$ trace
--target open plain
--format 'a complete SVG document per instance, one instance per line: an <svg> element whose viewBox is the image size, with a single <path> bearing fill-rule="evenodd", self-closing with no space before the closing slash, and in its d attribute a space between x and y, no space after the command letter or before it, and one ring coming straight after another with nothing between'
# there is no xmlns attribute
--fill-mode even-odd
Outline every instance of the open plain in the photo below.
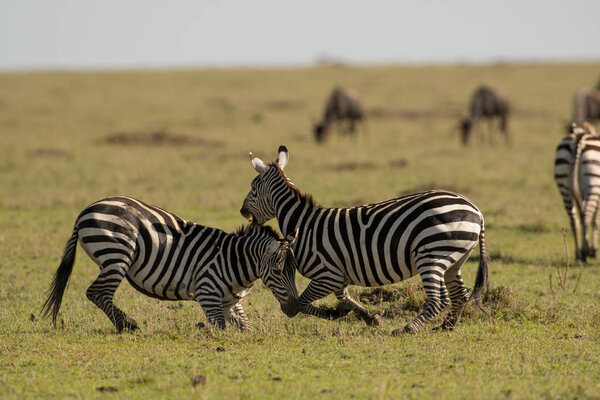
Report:
<svg viewBox="0 0 600 400"><path fill-rule="evenodd" d="M586 266L576 263L567 217L553 179L554 150L565 131L575 90L597 82L600 64L519 64L431 66L327 67L300 69L249 69L98 72L41 72L0 74L0 385L0 399L45 398L124 399L193 398L263 399L502 398L600 398L600 263L592 259ZM384 318L382 327L368 327L351 315L335 322L300 316L288 320L264 285L258 282L244 304L254 331L197 329L195 325L206 320L199 306L191 302L162 302L143 296L124 281L114 302L140 323L140 332L117 334L105 315L85 298L85 290L97 275L97 268L80 249L56 328L38 314L78 212L90 203L110 195L129 195L196 222L231 232L245 221L238 211L255 173L247 156L250 150L266 161L274 161L279 144L285 144L291 153L286 173L303 192L311 193L322 206L356 206L435 187L465 194L481 209L485 217L492 290L485 300L486 314L471 306L453 332L432 331L440 317L415 336L392 337L389 333L414 318L424 299L419 278L378 289L352 287L352 293ZM514 109L509 125L513 140L508 147L498 134L484 125L467 148L460 145L458 123L473 89L482 82L501 89L511 96ZM367 112L367 123L354 138L333 134L323 146L315 144L310 125L319 118L326 96L335 84L356 89ZM478 261L476 250L462 270L468 288L472 288ZM308 281L298 275L299 292ZM333 295L320 304L335 305Z"/></svg>

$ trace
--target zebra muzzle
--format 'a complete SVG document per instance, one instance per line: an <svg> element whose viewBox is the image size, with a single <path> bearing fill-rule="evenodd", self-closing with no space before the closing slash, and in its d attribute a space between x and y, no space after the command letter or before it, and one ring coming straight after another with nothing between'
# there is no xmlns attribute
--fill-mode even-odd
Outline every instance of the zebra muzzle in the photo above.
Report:
<svg viewBox="0 0 600 400"><path fill-rule="evenodd" d="M294 297L288 297L288 299L284 304L282 301L281 305L280 303L282 312L288 317L291 318L298 314L300 310L299 303L298 299Z"/></svg>
<svg viewBox="0 0 600 400"><path fill-rule="evenodd" d="M251 212L246 209L245 204L240 210L241 215L249 221L252 222L253 220L253 216Z"/></svg>

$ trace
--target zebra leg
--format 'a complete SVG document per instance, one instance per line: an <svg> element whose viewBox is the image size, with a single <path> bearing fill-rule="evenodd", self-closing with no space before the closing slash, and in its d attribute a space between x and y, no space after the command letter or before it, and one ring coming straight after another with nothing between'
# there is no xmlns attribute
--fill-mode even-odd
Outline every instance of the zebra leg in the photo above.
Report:
<svg viewBox="0 0 600 400"><path fill-rule="evenodd" d="M372 326L379 326L381 322L381 319L379 315L371 313L363 306L359 302L355 300L350 296L346 286L342 289L334 292L335 296L340 302L337 307L337 310L341 312L346 312L346 314L351 311L354 311L360 319L364 321L367 325Z"/></svg>
<svg viewBox="0 0 600 400"><path fill-rule="evenodd" d="M444 274L446 268L440 263L429 258L426 263L416 267L422 279L427 298L424 310L417 316L418 317L402 329L397 329L392 332L394 336L406 333L414 334L418 333L425 324L442 311L442 310L448 303L447 294L447 290L445 289ZM441 297L441 293L445 293L445 298Z"/></svg>
<svg viewBox="0 0 600 400"><path fill-rule="evenodd" d="M250 323L241 304L239 302L234 305L228 310L228 317L225 318L235 325L239 330L243 331L247 331L252 330L251 324Z"/></svg>
<svg viewBox="0 0 600 400"><path fill-rule="evenodd" d="M313 302L325 297L334 292L343 289L343 281L339 283L339 287L334 285L339 282L333 282L333 286L331 281L323 282L316 280L312 280L299 298L299 302L300 312L308 315L312 315L324 319L335 320L348 314L352 309L334 309L322 307L316 307L311 304Z"/></svg>
<svg viewBox="0 0 600 400"><path fill-rule="evenodd" d="M580 243L580 237L581 225L577 211L575 205L565 206L565 207L570 220L571 227L573 234L575 243L576 253L576 259L585 261Z"/></svg>
<svg viewBox="0 0 600 400"><path fill-rule="evenodd" d="M209 325L214 327L218 329L224 330L226 326L225 319L225 314L221 297L219 295L210 293L203 293L197 294L195 296L196 301L200 304L206 316Z"/></svg>
<svg viewBox="0 0 600 400"><path fill-rule="evenodd" d="M453 330L459 318L468 299L468 293L461 275L461 267L471 254L471 250L462 256L463 257L445 272L444 276L445 286L449 292L451 304L451 310L445 318L440 328L444 330Z"/></svg>
<svg viewBox="0 0 600 400"><path fill-rule="evenodd" d="M598 257L597 249L598 241L598 237L600 221L600 202L597 206L593 220L592 233L592 253L591 255L597 259Z"/></svg>
<svg viewBox="0 0 600 400"><path fill-rule="evenodd" d="M113 297L117 288L125 276L128 265L125 263L116 263L102 267L99 275L96 279L89 287L86 292L87 298L91 301L105 313L114 325L119 334L124 330L128 330L132 331L139 328L137 322L128 316L113 303Z"/></svg>
<svg viewBox="0 0 600 400"><path fill-rule="evenodd" d="M587 256L591 256L595 257L595 247L590 248L588 240L588 227L592 232L592 236L591 241L593 247L593 238L596 213L598 206L598 195L592 193L584 202L584 206L582 228L582 257L584 262Z"/></svg>

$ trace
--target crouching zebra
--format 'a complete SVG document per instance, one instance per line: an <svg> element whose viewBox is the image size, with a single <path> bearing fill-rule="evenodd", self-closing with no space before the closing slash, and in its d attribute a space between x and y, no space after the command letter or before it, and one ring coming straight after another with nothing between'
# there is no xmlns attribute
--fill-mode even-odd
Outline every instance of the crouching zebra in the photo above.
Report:
<svg viewBox="0 0 600 400"><path fill-rule="evenodd" d="M124 277L135 289L149 296L164 300L195 300L201 305L210 324L223 330L227 319L243 331L251 326L239 301L249 292L254 281L260 278L279 301L282 311L291 317L296 314L298 296L294 282L295 260L290 247L295 238L294 233L282 239L269 227L243 227L233 234L187 221L171 213L128 197L113 197L101 200L85 208L76 219L71 237L67 242L64 255L51 284L42 312L46 315L51 314L55 324L63 295L74 264L77 241L89 256L100 268L100 274L87 290L87 297L106 314L118 331L138 329L138 324L113 304L113 295Z"/></svg>
<svg viewBox="0 0 600 400"><path fill-rule="evenodd" d="M591 124L585 122L582 127L572 123L569 134L556 146L554 177L568 215L575 241L577 259L586 261L587 256L597 257L598 229L600 215L599 211L600 191L600 140ZM591 229L592 234L591 240L588 240L588 233Z"/></svg>
<svg viewBox="0 0 600 400"><path fill-rule="evenodd" d="M378 324L378 319L347 294L347 285L371 286L391 285L420 273L427 296L426 307L413 322L391 333L416 333L451 302L451 309L441 328L452 329L469 298L459 270L479 241L480 262L471 299L479 299L488 281L488 268L484 240L484 222L482 214L475 205L461 195L439 190L413 194L379 203L348 208L323 208L315 204L311 197L301 193L283 172L289 158L287 149L281 145L277 161L268 165L250 153L253 165L259 175L253 179L250 191L243 202L242 215L260 225L275 217L283 234L299 231L294 248L298 271L312 280L299 298L300 312L324 318L337 318L353 310L368 323ZM336 310L313 307L311 303L333 293L340 302Z"/></svg>

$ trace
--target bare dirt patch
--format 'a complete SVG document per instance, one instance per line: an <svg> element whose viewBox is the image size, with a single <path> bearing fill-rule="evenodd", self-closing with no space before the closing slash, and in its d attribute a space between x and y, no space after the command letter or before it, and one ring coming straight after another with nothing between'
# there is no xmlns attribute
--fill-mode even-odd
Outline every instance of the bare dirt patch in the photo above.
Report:
<svg viewBox="0 0 600 400"><path fill-rule="evenodd" d="M226 97L214 96L216 97L210 97L205 100L205 104L208 106L217 108L227 113L232 113L236 111L236 107L230 99Z"/></svg>
<svg viewBox="0 0 600 400"><path fill-rule="evenodd" d="M29 152L30 157L37 158L56 158L71 159L72 155L68 152L60 149L48 148L37 148Z"/></svg>
<svg viewBox="0 0 600 400"><path fill-rule="evenodd" d="M277 100L268 101L264 103L265 107L272 110L293 110L302 109L305 107L305 103L301 101L292 99L275 99Z"/></svg>
<svg viewBox="0 0 600 400"><path fill-rule="evenodd" d="M408 166L408 162L406 159L402 158L398 159L389 161L389 165L392 167L397 168L403 168Z"/></svg>
<svg viewBox="0 0 600 400"><path fill-rule="evenodd" d="M551 120L553 119L560 122L564 121L552 113L545 110L535 109L517 109L514 113L515 117L534 119Z"/></svg>
<svg viewBox="0 0 600 400"><path fill-rule="evenodd" d="M114 386L101 386L95 389L100 392L110 393L112 392L116 392L120 389L118 387Z"/></svg>
<svg viewBox="0 0 600 400"><path fill-rule="evenodd" d="M183 135L179 135L170 133L165 130L152 130L148 131L118 132L108 136L104 141L109 144L126 146L137 145L162 146L166 145L185 146L191 145L196 146L219 147L224 146L221 142L209 140Z"/></svg>
<svg viewBox="0 0 600 400"><path fill-rule="evenodd" d="M410 120L441 118L457 118L458 116L456 112L443 110L432 109L428 110L411 110L377 107L369 109L366 113L368 118L380 118Z"/></svg>
<svg viewBox="0 0 600 400"><path fill-rule="evenodd" d="M546 221L542 220L539 220L532 223L518 225L517 229L525 233L547 233L553 231L553 226Z"/></svg>
<svg viewBox="0 0 600 400"><path fill-rule="evenodd" d="M327 168L334 171L354 171L360 169L372 169L376 167L375 163L367 161L368 162L344 162L336 164L330 165Z"/></svg>

